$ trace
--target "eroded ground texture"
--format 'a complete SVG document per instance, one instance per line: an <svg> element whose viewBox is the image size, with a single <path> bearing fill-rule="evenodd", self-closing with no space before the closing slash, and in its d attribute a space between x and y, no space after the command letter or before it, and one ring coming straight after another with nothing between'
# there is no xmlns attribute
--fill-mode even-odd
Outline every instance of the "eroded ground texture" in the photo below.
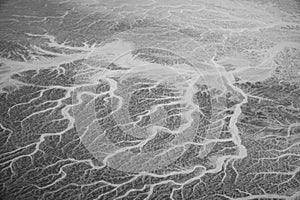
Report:
<svg viewBox="0 0 300 200"><path fill-rule="evenodd" d="M11 0L0 2L0 199L7 200L215 200L258 199L262 200L285 199L300 199L300 4L297 0L155 0L151 1L133 0L64 0Z"/></svg>

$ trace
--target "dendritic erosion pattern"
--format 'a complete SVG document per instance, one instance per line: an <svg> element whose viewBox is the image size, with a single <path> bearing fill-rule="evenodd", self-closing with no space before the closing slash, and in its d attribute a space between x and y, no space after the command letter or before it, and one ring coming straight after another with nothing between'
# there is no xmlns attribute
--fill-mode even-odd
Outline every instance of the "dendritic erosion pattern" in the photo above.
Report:
<svg viewBox="0 0 300 200"><path fill-rule="evenodd" d="M206 0L186 1L179 0L149 1L132 0L126 1L60 0L24 1L13 0L0 2L0 199L7 200L233 200L272 200L300 200L300 4L297 0L236 1L230 0L210 1Z"/></svg>

